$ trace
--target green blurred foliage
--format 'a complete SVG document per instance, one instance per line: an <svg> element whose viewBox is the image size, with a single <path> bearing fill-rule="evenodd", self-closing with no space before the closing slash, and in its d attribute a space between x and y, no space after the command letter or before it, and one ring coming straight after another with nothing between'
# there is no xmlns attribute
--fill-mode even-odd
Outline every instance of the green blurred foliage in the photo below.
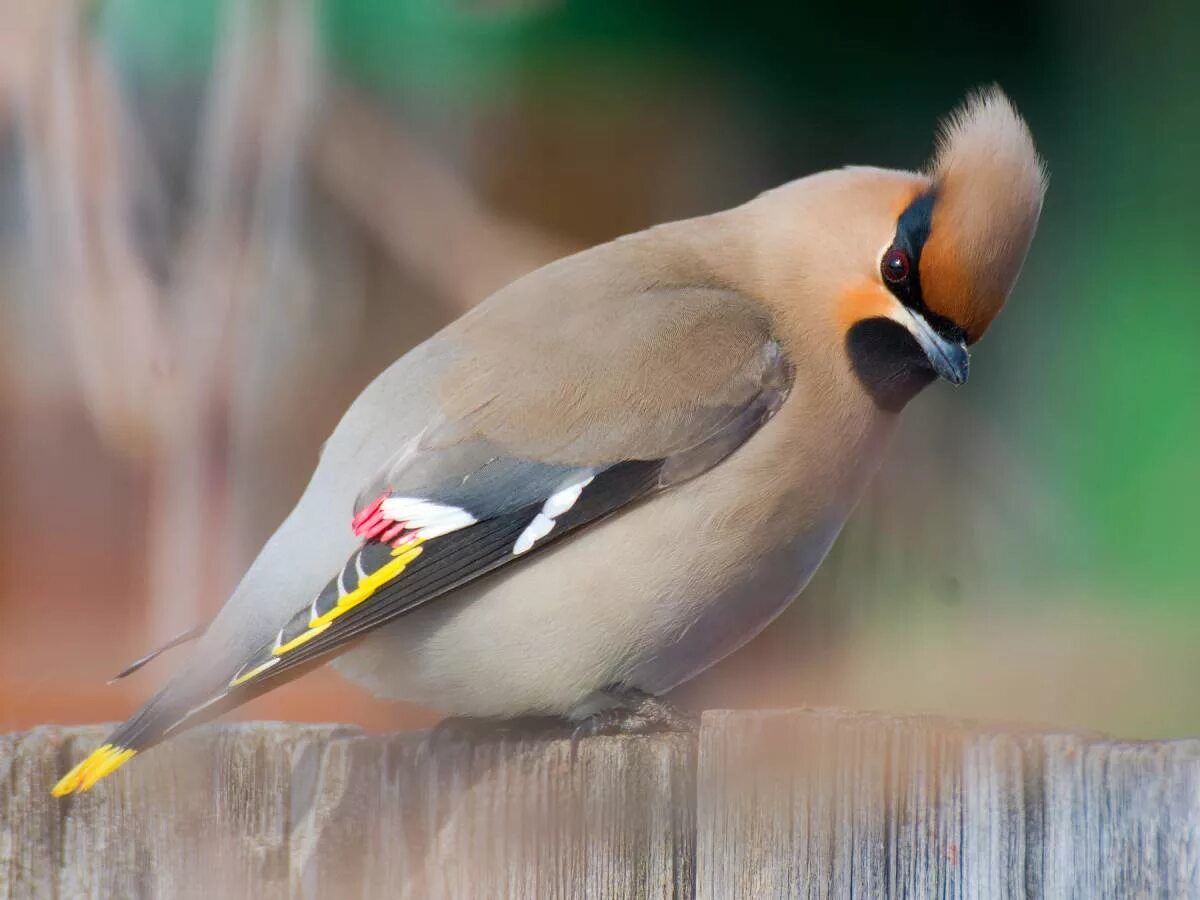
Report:
<svg viewBox="0 0 1200 900"><path fill-rule="evenodd" d="M928 155L931 125L973 86L998 80L1027 115L1053 175L1042 227L1014 301L980 350L973 396L1028 455L1038 481L1065 506L1064 533L1013 567L1037 564L1073 591L1125 603L1196 606L1200 574L1200 470L1196 460L1200 437L1200 355L1194 350L1200 319L1192 257L1200 225L1200 67L1196 62L1200 25L1194 3L1125 5L1064 0L967 5L947 2L759 3L574 0L567 2L439 2L435 0L326 0L317 6L325 52L340 74L398 102L479 105L518 86L529 95L619 103L656 74L718 88L765 137L772 153L754 179L762 188L813 169L855 162L915 167ZM215 0L108 0L97 5L96 25L109 36L125 67L186 77L209 66L223 6Z"/></svg>
<svg viewBox="0 0 1200 900"><path fill-rule="evenodd" d="M156 77L187 78L203 74L209 69L219 29L220 0L191 0L164 4L148 0L94 0L93 11L94 26L121 60L137 71Z"/></svg>

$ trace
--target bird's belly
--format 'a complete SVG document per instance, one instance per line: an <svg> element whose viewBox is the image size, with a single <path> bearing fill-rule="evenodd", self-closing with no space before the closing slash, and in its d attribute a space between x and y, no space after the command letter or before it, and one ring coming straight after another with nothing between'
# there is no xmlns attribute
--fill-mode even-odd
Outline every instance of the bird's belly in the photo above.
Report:
<svg viewBox="0 0 1200 900"><path fill-rule="evenodd" d="M382 696L421 703L450 714L484 716L569 713L604 688L620 683L660 693L701 671L757 634L799 593L830 546L845 517L845 509L829 510L810 526L767 547L769 536L753 542L730 542L718 516L697 516L697 505L720 504L722 499L688 484L628 510L507 569L439 599L381 629L334 663L343 674ZM747 546L757 549L753 559L745 555Z"/></svg>
<svg viewBox="0 0 1200 900"><path fill-rule="evenodd" d="M626 679L627 683L650 693L661 694L686 681L741 647L761 632L801 593L822 561L840 530L842 521L824 524L785 544L759 560L738 579L710 597L691 615L689 624L677 635L640 661Z"/></svg>

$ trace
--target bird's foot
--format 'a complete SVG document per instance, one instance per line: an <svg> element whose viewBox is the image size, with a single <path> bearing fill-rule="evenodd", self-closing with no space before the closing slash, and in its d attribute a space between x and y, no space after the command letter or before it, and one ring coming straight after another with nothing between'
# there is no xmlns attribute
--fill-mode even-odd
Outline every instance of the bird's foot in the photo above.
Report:
<svg viewBox="0 0 1200 900"><path fill-rule="evenodd" d="M640 735L666 733L694 733L699 725L696 717L657 697L638 690L624 689L609 692L615 701L615 705L599 710L578 723L571 733L571 759L576 759L578 742L588 737L621 735Z"/></svg>
<svg viewBox="0 0 1200 900"><path fill-rule="evenodd" d="M635 689L615 689L605 692L609 704L573 725L560 718L531 716L508 719L461 717L448 717L440 721L427 733L418 750L419 757L435 755L452 744L475 744L505 740L560 738L565 734L569 736L571 762L577 758L578 743L587 737L668 733L694 733L698 726L698 719L657 697Z"/></svg>

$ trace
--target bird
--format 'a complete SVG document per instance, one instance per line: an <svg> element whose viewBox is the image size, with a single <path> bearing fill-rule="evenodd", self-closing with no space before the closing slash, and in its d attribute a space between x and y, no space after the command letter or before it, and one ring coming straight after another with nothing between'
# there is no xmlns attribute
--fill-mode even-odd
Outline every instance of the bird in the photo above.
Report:
<svg viewBox="0 0 1200 900"><path fill-rule="evenodd" d="M919 171L850 166L800 177L730 209L652 227L550 263L502 288L388 367L354 400L324 445L310 482L166 686L52 788L56 797L87 790L139 753L324 663L383 698L416 702L456 717L488 723L542 715L599 733L646 731L679 724L664 694L751 640L806 587L877 469L903 410L931 382L965 383L970 352L1009 298L1040 218L1048 175L1026 123L999 86L974 91L940 123L930 161Z"/></svg>

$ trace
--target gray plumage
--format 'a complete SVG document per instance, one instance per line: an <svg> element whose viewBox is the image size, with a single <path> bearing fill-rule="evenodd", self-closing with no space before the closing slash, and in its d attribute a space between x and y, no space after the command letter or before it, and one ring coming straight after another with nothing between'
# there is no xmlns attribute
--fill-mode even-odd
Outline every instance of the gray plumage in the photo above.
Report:
<svg viewBox="0 0 1200 900"><path fill-rule="evenodd" d="M1000 308L1032 237L1045 181L1026 128L1001 94L976 96L953 121L931 174L857 168L809 176L726 212L650 229L556 262L506 287L392 365L355 400L325 445L310 484L171 683L110 740L115 748L142 749L222 707L331 656L338 670L379 694L469 716L589 715L611 703L613 686L660 694L700 671L757 634L808 582L876 469L900 408L938 373L957 383L965 378L967 351ZM411 543L354 534L351 518L372 513L374 499L435 505L437 515L454 517L454 532ZM396 554L411 567L364 598L354 591ZM314 598L324 590L350 611L328 623ZM85 767L59 785L67 793L94 781Z"/></svg>

